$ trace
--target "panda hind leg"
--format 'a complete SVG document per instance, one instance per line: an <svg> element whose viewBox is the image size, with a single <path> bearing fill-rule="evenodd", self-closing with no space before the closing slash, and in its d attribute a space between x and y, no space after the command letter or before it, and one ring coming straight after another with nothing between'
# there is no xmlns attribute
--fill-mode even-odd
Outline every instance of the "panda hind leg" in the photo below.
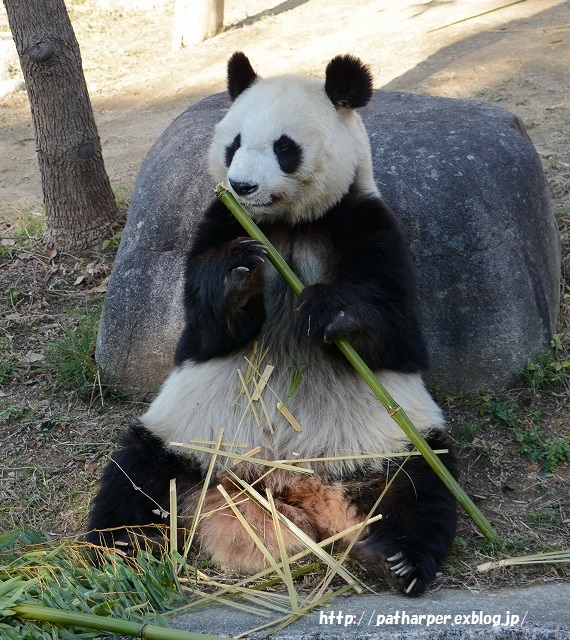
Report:
<svg viewBox="0 0 570 640"><path fill-rule="evenodd" d="M176 478L179 501L184 502L204 478L198 465L192 458L177 453L166 446L162 440L146 429L142 423L135 421L123 436L121 448L113 455L103 473L99 490L93 501L86 540L93 544L116 549L128 556L135 555L137 550L143 548L154 553L162 553L166 546L165 532L168 521L170 478Z"/></svg>
<svg viewBox="0 0 570 640"><path fill-rule="evenodd" d="M370 575L382 577L397 590L409 596L420 596L436 576L437 571L451 547L456 531L456 504L453 496L429 466L421 455L409 458L388 488L376 511L382 514L382 519L371 525L368 535L351 549L351 554ZM440 455L440 459L455 477L457 476L455 459L450 447L450 439L445 433L438 430L425 439L433 449L449 449L449 453ZM378 482L375 489L363 492L353 498L358 501L360 507L371 509L378 496ZM391 473L382 482L381 488L386 486L390 479Z"/></svg>

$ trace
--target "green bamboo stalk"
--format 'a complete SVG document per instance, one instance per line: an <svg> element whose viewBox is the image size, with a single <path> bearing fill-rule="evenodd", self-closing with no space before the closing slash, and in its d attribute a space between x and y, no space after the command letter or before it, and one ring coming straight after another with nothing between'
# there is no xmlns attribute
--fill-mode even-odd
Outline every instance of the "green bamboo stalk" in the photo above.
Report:
<svg viewBox="0 0 570 640"><path fill-rule="evenodd" d="M50 608L42 605L22 604L10 608L19 618L24 619L47 622L60 626L74 626L135 637L147 640L225 640L219 636L215 636L178 630L141 623L122 620L97 615Z"/></svg>
<svg viewBox="0 0 570 640"><path fill-rule="evenodd" d="M379 380L362 359L346 338L341 338L334 341L337 346L379 399L392 417L460 504L486 538L493 539L497 535L492 526L437 456L411 421L402 407L397 404ZM292 289L297 296L305 289L303 284L290 268L267 238L236 200L232 193L220 183L215 190L215 194L230 211L242 226L249 236L265 245L269 259Z"/></svg>

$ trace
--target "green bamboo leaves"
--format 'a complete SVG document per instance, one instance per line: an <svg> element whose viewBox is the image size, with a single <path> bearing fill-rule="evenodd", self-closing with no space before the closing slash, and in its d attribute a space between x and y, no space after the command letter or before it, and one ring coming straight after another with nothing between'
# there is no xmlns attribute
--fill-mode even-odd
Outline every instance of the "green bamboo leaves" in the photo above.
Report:
<svg viewBox="0 0 570 640"><path fill-rule="evenodd" d="M119 635L131 635L152 640L208 640L205 636L174 631L166 627L166 620L158 612L173 607L184 599L173 565L169 560L162 562L142 553L138 554L136 563L125 561L113 554L101 555L101 564L93 565L89 553L96 553L86 545L67 542L58 545L31 529L0 534L0 637L4 640L45 640L57 637L66 640L86 640L98 637L104 632Z"/></svg>

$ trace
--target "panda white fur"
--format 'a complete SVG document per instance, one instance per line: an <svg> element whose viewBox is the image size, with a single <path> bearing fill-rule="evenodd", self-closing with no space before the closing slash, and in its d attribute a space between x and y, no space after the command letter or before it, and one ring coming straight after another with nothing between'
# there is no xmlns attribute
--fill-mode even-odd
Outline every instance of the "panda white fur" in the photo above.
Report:
<svg viewBox="0 0 570 640"><path fill-rule="evenodd" d="M414 270L399 223L379 195L373 180L370 146L363 124L355 109L365 105L373 94L370 70L353 56L338 56L327 65L325 81L296 74L260 79L243 53L235 53L228 62L228 89L233 104L217 126L210 151L210 170L216 183L224 180L307 287L297 299L266 258L263 246L248 238L224 206L215 200L204 215L187 258L185 289L186 326L176 350L175 368L149 409L124 437L123 446L106 469L91 515L89 540L104 544L132 544L133 531L156 537L155 525L164 524L159 511L168 509L169 478L177 477L180 527L189 524L212 455L175 446L171 443L215 442L223 427L224 451L242 454L259 446L261 459L322 458L407 451L411 443L356 372L352 370L333 343L337 337L347 336L434 449L450 448L441 413L422 383L421 372L427 365L426 348L416 319ZM377 508L384 518L369 527L350 551L368 571L384 576L398 589L413 596L425 591L455 537L455 501L421 457L408 458L401 473L392 478L401 460L352 459L305 462L315 473L311 476L242 463L219 456L215 476L207 493L205 511L215 511L197 530L202 551L227 568L250 572L263 567L265 560L215 487L221 483L233 498L240 493L225 470L228 466L263 494L270 489L280 510L315 540L322 540L364 519L391 478L393 480ZM278 550L271 518L257 504L240 498L240 509L274 555ZM275 367L254 413L237 371L251 375L251 388L267 364ZM294 428L277 406L284 403L301 427ZM291 553L301 546L292 534L285 539ZM441 457L455 474L452 452Z"/></svg>

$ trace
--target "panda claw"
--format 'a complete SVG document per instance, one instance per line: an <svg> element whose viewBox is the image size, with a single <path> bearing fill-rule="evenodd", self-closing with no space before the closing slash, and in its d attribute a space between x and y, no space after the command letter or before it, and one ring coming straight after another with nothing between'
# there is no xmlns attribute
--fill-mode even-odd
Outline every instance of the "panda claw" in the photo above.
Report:
<svg viewBox="0 0 570 640"><path fill-rule="evenodd" d="M130 543L126 541L122 540L115 540L114 542L114 546L119 547L129 547L130 545Z"/></svg>
<svg viewBox="0 0 570 640"><path fill-rule="evenodd" d="M409 565L407 565L395 571L392 572L397 576L403 577L413 569L413 567Z"/></svg>
<svg viewBox="0 0 570 640"><path fill-rule="evenodd" d="M415 585L418 579L416 576L408 586L405 591L405 593L409 594Z"/></svg>
<svg viewBox="0 0 570 640"><path fill-rule="evenodd" d="M401 551L399 553L392 557L397 564L392 564L389 568L393 576L399 578L403 578L407 574L414 568L407 557ZM388 558L387 561L390 562L392 558Z"/></svg>
<svg viewBox="0 0 570 640"><path fill-rule="evenodd" d="M425 589L429 580L425 579L421 567L415 564L404 551L383 555L383 550L363 541L358 543L353 547L352 555L361 565L367 571L372 575L382 578L392 585L397 590L407 595L415 596L421 594Z"/></svg>
<svg viewBox="0 0 570 640"><path fill-rule="evenodd" d="M252 246L257 249L264 254L267 254L267 249L265 245L259 241L252 238L245 238L247 239L240 240L239 243L242 244Z"/></svg>

